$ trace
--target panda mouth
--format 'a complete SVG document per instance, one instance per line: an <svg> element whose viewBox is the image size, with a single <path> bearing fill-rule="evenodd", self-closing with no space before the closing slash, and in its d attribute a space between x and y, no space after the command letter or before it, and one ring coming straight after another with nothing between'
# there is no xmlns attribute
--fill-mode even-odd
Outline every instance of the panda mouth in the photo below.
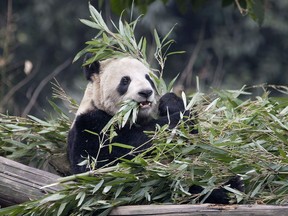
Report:
<svg viewBox="0 0 288 216"><path fill-rule="evenodd" d="M147 101L141 101L143 102L139 102L139 106L141 109L150 108L152 104L151 102Z"/></svg>

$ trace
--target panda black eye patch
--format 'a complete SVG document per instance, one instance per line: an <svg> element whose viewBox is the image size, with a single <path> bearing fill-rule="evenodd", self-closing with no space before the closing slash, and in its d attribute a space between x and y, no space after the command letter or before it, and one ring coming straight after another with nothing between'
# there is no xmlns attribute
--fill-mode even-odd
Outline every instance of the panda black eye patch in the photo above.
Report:
<svg viewBox="0 0 288 216"><path fill-rule="evenodd" d="M126 76L122 77L120 84L123 85L129 85L131 81L130 77L129 76Z"/></svg>
<svg viewBox="0 0 288 216"><path fill-rule="evenodd" d="M127 91L130 83L131 82L131 78L129 76L126 76L122 77L119 84L117 88L117 90L120 95L124 95Z"/></svg>
<svg viewBox="0 0 288 216"><path fill-rule="evenodd" d="M155 86L154 82L153 82L148 74L146 74L145 77L149 82L154 90L156 89Z"/></svg>

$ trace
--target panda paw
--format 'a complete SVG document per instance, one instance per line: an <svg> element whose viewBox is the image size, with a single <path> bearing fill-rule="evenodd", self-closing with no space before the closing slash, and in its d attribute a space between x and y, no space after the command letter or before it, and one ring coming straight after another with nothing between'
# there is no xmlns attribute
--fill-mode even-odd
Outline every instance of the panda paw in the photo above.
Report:
<svg viewBox="0 0 288 216"><path fill-rule="evenodd" d="M241 192L244 192L244 184L241 177L240 176L236 176L232 178L225 184L222 186L228 186L233 189L235 189ZM234 193L228 191L223 188L219 189L221 190L225 190L225 199L227 202L226 204L232 204L237 203L237 198ZM226 203L222 203L224 204Z"/></svg>
<svg viewBox="0 0 288 216"><path fill-rule="evenodd" d="M242 192L244 191L244 184L241 177L240 176L236 176L232 178L227 182L225 182L227 183L223 185L226 186L226 185L233 189L235 189Z"/></svg>
<svg viewBox="0 0 288 216"><path fill-rule="evenodd" d="M161 97L159 101L159 115L162 116L167 116L167 109L170 115L171 114L178 112L184 111L184 104L182 99L177 96L173 93L167 93Z"/></svg>

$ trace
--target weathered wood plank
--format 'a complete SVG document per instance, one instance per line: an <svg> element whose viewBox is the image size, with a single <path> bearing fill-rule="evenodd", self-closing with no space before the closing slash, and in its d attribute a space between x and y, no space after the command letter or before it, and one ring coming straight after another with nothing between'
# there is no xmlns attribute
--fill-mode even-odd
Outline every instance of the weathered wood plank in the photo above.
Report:
<svg viewBox="0 0 288 216"><path fill-rule="evenodd" d="M129 216L134 215L145 216L143 215L149 216L153 215L162 216L189 216L226 216L247 216L251 215L256 216L288 216L288 206L283 206L261 205L219 205L203 204L201 205L153 205L131 206L123 206L113 209L110 215L114 215Z"/></svg>
<svg viewBox="0 0 288 216"><path fill-rule="evenodd" d="M40 188L49 184L55 183L60 176L31 167L16 162L0 156L0 206L7 206L20 203L31 200L39 198L46 194L48 192L52 192L56 191L60 189L60 187L49 187L44 190Z"/></svg>

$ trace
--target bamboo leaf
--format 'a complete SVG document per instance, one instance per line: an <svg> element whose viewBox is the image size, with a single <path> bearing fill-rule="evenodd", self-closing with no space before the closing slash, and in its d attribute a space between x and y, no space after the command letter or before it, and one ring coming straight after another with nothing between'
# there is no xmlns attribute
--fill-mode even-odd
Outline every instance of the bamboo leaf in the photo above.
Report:
<svg viewBox="0 0 288 216"><path fill-rule="evenodd" d="M262 182L260 182L257 186L256 188L255 186L255 188L252 192L250 196L252 197L252 198L256 196L257 192L258 194L262 186Z"/></svg>
<svg viewBox="0 0 288 216"><path fill-rule="evenodd" d="M89 10L91 15L96 23L102 27L105 31L109 32L109 30L100 13L89 3Z"/></svg>
<svg viewBox="0 0 288 216"><path fill-rule="evenodd" d="M67 204L67 202L64 202L63 204L62 202L58 210L57 215L57 216L61 216Z"/></svg>
<svg viewBox="0 0 288 216"><path fill-rule="evenodd" d="M171 52L166 55L167 57L171 55L173 55L182 54L186 52L184 51L174 51L176 52Z"/></svg>
<svg viewBox="0 0 288 216"><path fill-rule="evenodd" d="M92 194L95 194L102 186L104 182L104 179L102 179L98 182L100 183L97 183L93 189Z"/></svg>
<svg viewBox="0 0 288 216"><path fill-rule="evenodd" d="M159 37L156 29L154 29L154 37L156 44L157 49L159 49L161 46L160 38Z"/></svg>
<svg viewBox="0 0 288 216"><path fill-rule="evenodd" d="M80 19L80 22L92 28L99 29L101 28L99 25L94 22L93 22L89 20L84 19Z"/></svg>
<svg viewBox="0 0 288 216"><path fill-rule="evenodd" d="M81 206L86 196L86 193L85 192L81 192L76 196L76 200L79 199L77 206L77 207Z"/></svg>
<svg viewBox="0 0 288 216"><path fill-rule="evenodd" d="M195 105L197 105L195 104L201 100L201 97L202 93L196 92L193 96L186 108L186 110L192 109L191 108Z"/></svg>
<svg viewBox="0 0 288 216"><path fill-rule="evenodd" d="M166 39L170 36L174 29L176 25L174 25L170 30L164 37L162 40L162 45L165 40L166 42Z"/></svg>
<svg viewBox="0 0 288 216"><path fill-rule="evenodd" d="M146 56L146 52L147 48L146 50L147 42L145 37L143 40L143 42L141 48L141 52L143 56L144 59L148 58Z"/></svg>
<svg viewBox="0 0 288 216"><path fill-rule="evenodd" d="M178 73L177 76L172 79L168 85L167 89L167 93L168 92L172 91L172 89L174 85L174 84L177 79L179 75Z"/></svg>
<svg viewBox="0 0 288 216"><path fill-rule="evenodd" d="M39 202L40 205L44 204L48 202L57 201L62 199L66 196L64 195L62 195L58 193L56 193L51 195L50 195L43 199Z"/></svg>
<svg viewBox="0 0 288 216"><path fill-rule="evenodd" d="M106 194L111 190L112 186L110 185L106 186L105 186L102 193L105 194Z"/></svg>
<svg viewBox="0 0 288 216"><path fill-rule="evenodd" d="M215 107L217 103L220 99L221 98L217 98L209 104L205 109L205 111L208 111L211 107Z"/></svg>
<svg viewBox="0 0 288 216"><path fill-rule="evenodd" d="M119 31L120 35L125 36L126 35L124 29L123 24L121 20L121 16L120 15L119 24Z"/></svg>

